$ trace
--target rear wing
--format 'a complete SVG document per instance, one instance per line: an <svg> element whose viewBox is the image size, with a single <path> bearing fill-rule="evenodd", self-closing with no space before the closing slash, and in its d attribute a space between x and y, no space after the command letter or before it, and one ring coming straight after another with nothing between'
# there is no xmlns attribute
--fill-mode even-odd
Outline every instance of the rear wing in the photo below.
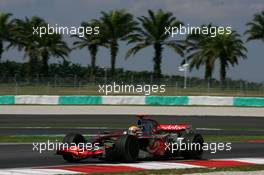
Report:
<svg viewBox="0 0 264 175"><path fill-rule="evenodd" d="M160 124L157 126L157 130L158 129L165 131L179 131L189 129L193 128L192 127L191 125L183 124Z"/></svg>

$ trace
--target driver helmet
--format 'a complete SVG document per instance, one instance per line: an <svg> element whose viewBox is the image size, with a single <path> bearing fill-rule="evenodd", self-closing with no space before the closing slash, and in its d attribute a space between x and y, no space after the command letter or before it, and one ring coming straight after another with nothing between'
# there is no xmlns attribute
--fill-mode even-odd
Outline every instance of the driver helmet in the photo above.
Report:
<svg viewBox="0 0 264 175"><path fill-rule="evenodd" d="M139 118L144 118L145 116L146 115L138 114L135 116Z"/></svg>
<svg viewBox="0 0 264 175"><path fill-rule="evenodd" d="M128 132L129 135L136 135L137 133L138 130L139 132L139 127L138 127L134 125L133 125L129 127Z"/></svg>

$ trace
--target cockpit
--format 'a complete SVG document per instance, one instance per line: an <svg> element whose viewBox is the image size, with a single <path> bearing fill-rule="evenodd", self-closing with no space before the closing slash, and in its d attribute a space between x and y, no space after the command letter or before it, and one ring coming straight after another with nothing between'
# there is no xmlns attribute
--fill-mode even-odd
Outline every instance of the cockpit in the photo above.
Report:
<svg viewBox="0 0 264 175"><path fill-rule="evenodd" d="M141 119L138 120L137 124L138 126L141 130L143 134L151 134L153 131L153 127L154 129L157 125L157 122L155 121L154 120L141 118Z"/></svg>

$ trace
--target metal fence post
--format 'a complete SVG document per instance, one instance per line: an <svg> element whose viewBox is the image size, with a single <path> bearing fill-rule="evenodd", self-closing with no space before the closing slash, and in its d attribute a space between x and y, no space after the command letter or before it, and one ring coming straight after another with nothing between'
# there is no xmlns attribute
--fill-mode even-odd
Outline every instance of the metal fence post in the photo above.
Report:
<svg viewBox="0 0 264 175"><path fill-rule="evenodd" d="M76 86L77 75L74 75L74 89Z"/></svg>
<svg viewBox="0 0 264 175"><path fill-rule="evenodd" d="M131 84L134 84L134 75L132 75L131 80Z"/></svg>
<svg viewBox="0 0 264 175"><path fill-rule="evenodd" d="M50 82L48 80L47 87L47 93L49 96L50 92Z"/></svg>
<svg viewBox="0 0 264 175"><path fill-rule="evenodd" d="M18 95L18 86L17 79L17 75L16 73L14 78L15 84L15 95Z"/></svg>
<svg viewBox="0 0 264 175"><path fill-rule="evenodd" d="M54 85L56 88L57 82L57 75L54 75Z"/></svg>
<svg viewBox="0 0 264 175"><path fill-rule="evenodd" d="M82 84L80 80L79 85L78 89L80 95L81 93L81 88Z"/></svg>
<svg viewBox="0 0 264 175"><path fill-rule="evenodd" d="M208 93L210 93L210 81L209 79L207 83Z"/></svg>

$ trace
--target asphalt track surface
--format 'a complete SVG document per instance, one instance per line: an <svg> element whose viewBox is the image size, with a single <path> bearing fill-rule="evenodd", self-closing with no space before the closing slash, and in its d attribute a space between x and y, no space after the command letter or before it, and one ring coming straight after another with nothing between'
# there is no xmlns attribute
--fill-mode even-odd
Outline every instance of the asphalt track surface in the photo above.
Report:
<svg viewBox="0 0 264 175"><path fill-rule="evenodd" d="M135 123L136 118L131 115L74 115L4 115L0 115L0 135L32 135L45 134L64 134L68 132L78 132L84 134L91 134L100 132L102 130L109 130L107 129L93 128L96 127L119 127L123 128ZM190 123L196 128L202 128L198 131L204 134L235 135L263 135L264 118L254 117L240 117L218 116L196 117L198 116L154 116L153 118L162 123ZM32 151L33 145L31 144L0 144L0 168L32 167L50 166L57 165L70 165L59 156L55 155L55 152L51 151L40 153L36 151ZM264 157L264 143L255 143L233 142L231 151L223 151L212 154L206 151L203 159L232 158L259 157ZM98 160L88 159L80 164L98 163Z"/></svg>
<svg viewBox="0 0 264 175"><path fill-rule="evenodd" d="M33 135L64 134L70 132L76 132L84 134L95 134L104 130L114 130L111 128L126 128L136 123L137 119L134 115L0 115L0 135ZM191 124L195 128L200 129L201 134L209 134L216 135L214 134L227 135L264 135L264 117L242 117L220 116L170 116L154 115L150 117L161 123L184 123Z"/></svg>

